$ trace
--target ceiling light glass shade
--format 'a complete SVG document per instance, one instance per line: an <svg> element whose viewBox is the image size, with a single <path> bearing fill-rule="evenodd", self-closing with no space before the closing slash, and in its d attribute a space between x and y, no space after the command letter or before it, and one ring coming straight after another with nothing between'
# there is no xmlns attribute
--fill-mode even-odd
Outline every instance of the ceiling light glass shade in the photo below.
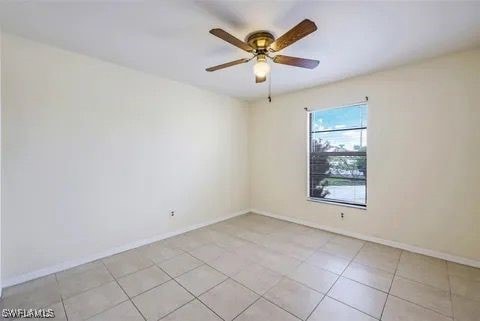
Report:
<svg viewBox="0 0 480 321"><path fill-rule="evenodd" d="M268 63L265 61L257 61L253 68L254 72L254 74L258 77L265 77L268 73L270 71L270 67Z"/></svg>

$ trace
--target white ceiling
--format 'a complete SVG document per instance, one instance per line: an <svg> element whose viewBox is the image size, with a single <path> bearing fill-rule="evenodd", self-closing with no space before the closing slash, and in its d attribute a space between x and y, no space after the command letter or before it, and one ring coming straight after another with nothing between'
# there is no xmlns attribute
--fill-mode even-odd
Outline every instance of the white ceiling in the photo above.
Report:
<svg viewBox="0 0 480 321"><path fill-rule="evenodd" d="M272 93L276 94L314 86L426 58L464 49L480 46L480 2L359 2L275 1L136 1L8 1L0 2L0 24L3 30L69 50L81 53L225 94L248 100L266 96L268 83L255 84L251 63L211 73L204 72L206 67L249 56L249 54L209 34L210 28L219 27L242 39L250 32L261 29L271 31L277 37L305 18L313 20L319 26L317 31L284 50L283 54L320 60L320 66L313 70L277 65L272 67Z"/></svg>

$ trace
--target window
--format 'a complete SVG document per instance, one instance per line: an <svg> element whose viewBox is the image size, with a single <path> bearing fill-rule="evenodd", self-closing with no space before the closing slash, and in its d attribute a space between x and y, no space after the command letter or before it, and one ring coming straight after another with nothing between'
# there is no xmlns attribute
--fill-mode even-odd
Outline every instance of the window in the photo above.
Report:
<svg viewBox="0 0 480 321"><path fill-rule="evenodd" d="M349 106L309 112L309 195L311 199L351 205L366 206L367 198L367 104L357 104Z"/></svg>

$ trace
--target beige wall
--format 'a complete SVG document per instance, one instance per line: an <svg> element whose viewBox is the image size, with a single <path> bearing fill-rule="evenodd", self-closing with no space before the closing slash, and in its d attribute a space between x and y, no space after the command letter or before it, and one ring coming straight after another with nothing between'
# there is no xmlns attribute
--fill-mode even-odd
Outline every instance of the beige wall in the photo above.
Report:
<svg viewBox="0 0 480 321"><path fill-rule="evenodd" d="M1 165L2 155L2 141L1 134L2 112L1 114L2 106L2 102L3 98L2 91L3 82L2 81L2 71L1 73L2 67L2 32L0 28L0 298L2 294L2 273L1 262L2 262L1 258L2 254L1 243L1 229L3 217L2 213L3 213L2 207L3 205L2 201L3 197L2 189L3 183L2 177L3 170Z"/></svg>
<svg viewBox="0 0 480 321"><path fill-rule="evenodd" d="M480 260L480 50L473 50L399 68L286 95L273 97L272 104L262 100L253 103L250 112L250 147L251 207L257 210L363 235L389 240L474 260ZM361 210L306 201L306 113L303 107L318 108L343 105L363 100L365 96L369 96L368 161L368 210ZM346 214L344 221L340 219L340 211Z"/></svg>
<svg viewBox="0 0 480 321"><path fill-rule="evenodd" d="M261 100L248 107L242 102L195 88L26 40L18 37L4 34L2 38L2 129L3 207L1 233L2 279L10 282L61 266L66 262L76 262L137 241L218 219L251 208L350 232L399 242L480 261L480 208L478 183L480 179L480 50L466 52L388 71L282 96L274 96L271 104ZM342 105L361 100L369 95L368 178L369 205L367 211L306 201L306 114L303 107L319 108ZM173 219L168 214L171 209L178 211ZM343 221L339 216L340 212L347 214Z"/></svg>
<svg viewBox="0 0 480 321"><path fill-rule="evenodd" d="M192 87L5 34L2 40L3 120L4 184L4 207L2 230L3 279L10 283L25 274L30 277L39 276L35 271L52 272L47 268L97 255L123 245L217 219L248 209L248 108L242 102ZM177 210L174 219L169 216L170 210Z"/></svg>

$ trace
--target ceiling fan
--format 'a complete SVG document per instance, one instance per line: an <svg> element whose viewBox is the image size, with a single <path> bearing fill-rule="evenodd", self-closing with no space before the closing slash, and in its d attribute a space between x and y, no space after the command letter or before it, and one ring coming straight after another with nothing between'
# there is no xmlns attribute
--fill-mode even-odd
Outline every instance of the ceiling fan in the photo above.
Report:
<svg viewBox="0 0 480 321"><path fill-rule="evenodd" d="M245 42L237 38L225 31L218 28L210 30L210 33L249 53L254 55L249 58L244 58L207 68L206 71L211 72L251 61L252 59L256 58L256 62L253 69L257 83L264 82L270 70L270 66L267 62L267 58L272 60L275 63L304 68L313 69L318 66L319 61L315 60L295 57L282 55L276 55L272 57L269 53L274 53L283 49L317 30L317 27L313 21L305 19L280 37L276 39L270 32L264 31L260 31L254 32L248 35Z"/></svg>

